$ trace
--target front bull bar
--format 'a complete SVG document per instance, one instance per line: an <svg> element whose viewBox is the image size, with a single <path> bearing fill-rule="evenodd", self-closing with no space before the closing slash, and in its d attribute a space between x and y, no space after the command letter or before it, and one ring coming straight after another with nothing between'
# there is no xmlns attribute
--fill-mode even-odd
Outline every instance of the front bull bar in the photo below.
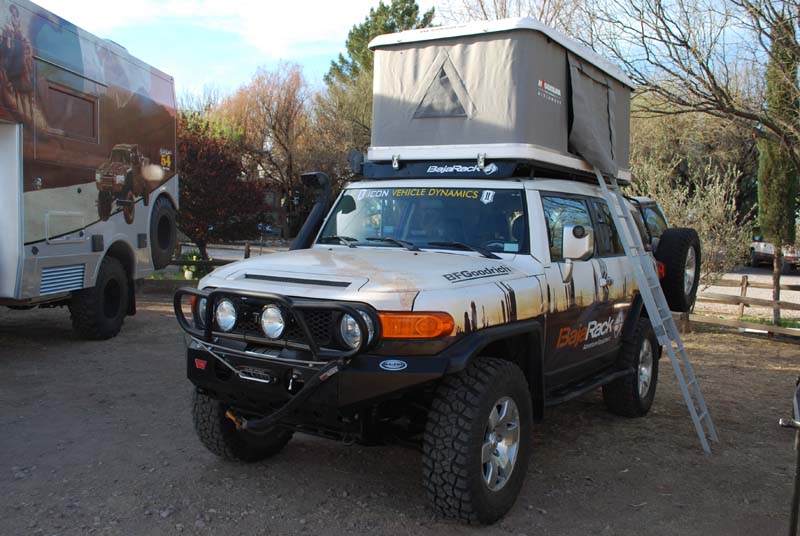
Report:
<svg viewBox="0 0 800 536"><path fill-rule="evenodd" d="M347 367L353 357L367 348L371 342L379 340L380 332L380 323L375 314L367 308L359 309L347 303L332 301L321 301L287 297L277 294L225 289L201 290L184 286L176 291L173 303L175 315L181 329L203 347L220 338L269 346L311 352L312 361L329 360L306 384L281 407L265 417L247 420L231 411L226 414L236 425L237 429L246 430L257 434L266 432L273 426L296 410L326 381ZM213 330L214 312L217 301L224 297L249 298L280 306L284 310L289 312L302 330L306 342L299 342L218 331ZM374 328L373 341L367 336L363 336L357 348L343 351L320 347L315 340L301 311L310 309L336 311L352 316L364 335L370 333L368 327L359 310L371 316ZM185 295L207 300L202 330L190 324L183 312L182 304ZM259 357L268 363L287 364L279 358ZM222 360L215 352L208 351L216 359ZM248 357L255 357L249 352Z"/></svg>

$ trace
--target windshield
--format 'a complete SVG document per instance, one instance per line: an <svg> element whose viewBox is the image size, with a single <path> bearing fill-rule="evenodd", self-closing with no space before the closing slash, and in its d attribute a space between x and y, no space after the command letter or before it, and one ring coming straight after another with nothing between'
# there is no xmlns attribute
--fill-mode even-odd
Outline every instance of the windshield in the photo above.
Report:
<svg viewBox="0 0 800 536"><path fill-rule="evenodd" d="M341 196L319 238L317 243L362 246L403 247L399 244L380 240L388 238L409 243L421 248L450 249L466 249L458 243L494 252L509 253L526 253L528 249L528 235L523 190L415 187L411 188L350 188Z"/></svg>
<svg viewBox="0 0 800 536"><path fill-rule="evenodd" d="M111 162L116 162L128 164L130 163L129 153L124 150L118 149L112 151L111 158Z"/></svg>

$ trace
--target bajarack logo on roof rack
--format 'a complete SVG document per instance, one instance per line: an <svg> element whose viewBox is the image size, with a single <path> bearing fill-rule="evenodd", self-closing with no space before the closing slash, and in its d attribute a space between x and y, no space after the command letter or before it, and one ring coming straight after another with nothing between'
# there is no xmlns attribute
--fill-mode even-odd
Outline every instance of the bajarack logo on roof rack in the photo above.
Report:
<svg viewBox="0 0 800 536"><path fill-rule="evenodd" d="M482 171L487 176L491 175L497 172L499 168L496 164L492 163L482 168L477 165L441 165L443 166L432 165L427 168L427 173L430 174L465 173L478 173Z"/></svg>

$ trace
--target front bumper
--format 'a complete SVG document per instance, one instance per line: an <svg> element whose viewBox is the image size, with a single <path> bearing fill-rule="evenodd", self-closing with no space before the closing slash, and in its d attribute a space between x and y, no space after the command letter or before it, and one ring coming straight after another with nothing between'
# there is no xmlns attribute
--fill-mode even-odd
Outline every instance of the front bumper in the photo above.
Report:
<svg viewBox="0 0 800 536"><path fill-rule="evenodd" d="M175 293L174 307L179 324L188 336L187 375L198 390L239 410L257 415L272 416L282 424L333 429L347 427L344 423L363 408L375 405L385 399L393 399L408 391L418 389L466 367L470 360L491 342L517 335L535 333L539 326L538 320L533 319L487 328L452 339L451 343L434 355L419 356L403 355L378 355L365 339L358 348L346 352L318 345L304 318L303 311L320 307L351 314L365 333L368 329L357 310L367 310L364 304L299 299L273 294L220 289L206 291L184 288ZM211 315L217 300L235 295L240 298L278 304L293 316L306 335L305 341L269 340L249 334L224 333L214 330ZM182 310L182 298L187 295L207 298L203 330L188 322ZM376 330L375 341L380 341L380 323L375 312L369 309Z"/></svg>
<svg viewBox="0 0 800 536"><path fill-rule="evenodd" d="M261 414L268 413L288 402L319 372L319 366L303 362L270 357L228 347L190 340L187 351L187 375L194 385L214 397L234 406ZM372 403L441 378L448 368L449 360L441 357L383 357L366 354L353 357L344 367L312 393L306 404L337 408L355 408ZM405 367L400 370L386 370L387 363L394 364L394 368Z"/></svg>

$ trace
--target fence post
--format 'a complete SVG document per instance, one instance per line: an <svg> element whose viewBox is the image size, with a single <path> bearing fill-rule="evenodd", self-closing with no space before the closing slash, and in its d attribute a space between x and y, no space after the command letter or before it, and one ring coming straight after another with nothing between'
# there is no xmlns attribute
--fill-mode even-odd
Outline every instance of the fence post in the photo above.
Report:
<svg viewBox="0 0 800 536"><path fill-rule="evenodd" d="M748 282L748 275L743 275L741 279L740 297L745 297L747 292ZM743 317L745 305L744 303L740 303L738 313L738 320L741 320Z"/></svg>
<svg viewBox="0 0 800 536"><path fill-rule="evenodd" d="M245 243L244 254L244 259L248 259L250 258L251 250L249 241Z"/></svg>

